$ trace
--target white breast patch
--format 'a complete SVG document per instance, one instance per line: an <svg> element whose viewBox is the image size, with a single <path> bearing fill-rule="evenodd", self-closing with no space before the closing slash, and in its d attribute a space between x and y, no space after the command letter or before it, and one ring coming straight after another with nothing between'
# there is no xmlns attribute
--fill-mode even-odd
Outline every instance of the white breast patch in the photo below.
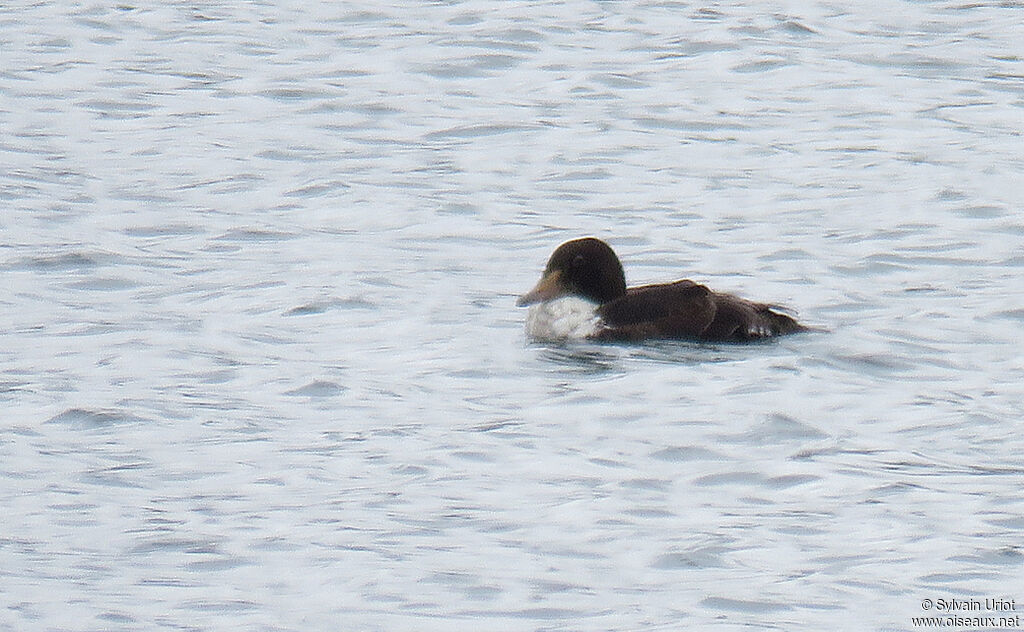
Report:
<svg viewBox="0 0 1024 632"><path fill-rule="evenodd" d="M597 304L577 296L567 296L537 304L530 307L526 320L526 332L529 337L539 340L551 340L584 339L594 335L600 330L600 318L596 314Z"/></svg>

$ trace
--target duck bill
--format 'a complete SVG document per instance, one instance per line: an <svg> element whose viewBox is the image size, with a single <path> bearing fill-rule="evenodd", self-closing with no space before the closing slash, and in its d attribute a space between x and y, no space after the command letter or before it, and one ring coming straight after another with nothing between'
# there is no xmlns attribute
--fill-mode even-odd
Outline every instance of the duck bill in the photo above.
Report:
<svg viewBox="0 0 1024 632"><path fill-rule="evenodd" d="M561 283L561 271L555 270L544 275L534 288L527 293L518 298L516 305L522 307L550 300L556 298L564 293Z"/></svg>

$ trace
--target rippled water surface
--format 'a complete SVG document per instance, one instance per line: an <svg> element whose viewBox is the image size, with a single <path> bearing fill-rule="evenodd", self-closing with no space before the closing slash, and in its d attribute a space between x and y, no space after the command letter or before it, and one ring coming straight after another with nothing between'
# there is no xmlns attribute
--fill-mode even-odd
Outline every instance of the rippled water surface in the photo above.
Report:
<svg viewBox="0 0 1024 632"><path fill-rule="evenodd" d="M1024 6L1017 2L767 3L454 1L374 3L25 3L0 6L0 264L3 274L0 397L0 627L15 630L383 630L911 629L924 600L1012 598L1024 609L1024 359L1024 207ZM633 284L686 278L789 307L822 330L760 345L539 345L526 342L514 295L531 287L556 244L581 234L604 237L618 250Z"/></svg>

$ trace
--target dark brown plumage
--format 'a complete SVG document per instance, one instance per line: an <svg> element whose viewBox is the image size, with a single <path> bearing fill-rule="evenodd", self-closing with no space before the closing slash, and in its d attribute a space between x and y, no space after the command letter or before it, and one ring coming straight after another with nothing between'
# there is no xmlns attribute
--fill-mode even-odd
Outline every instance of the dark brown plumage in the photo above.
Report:
<svg viewBox="0 0 1024 632"><path fill-rule="evenodd" d="M627 289L621 264L612 249L603 241L591 237L567 242L558 247L549 260L541 280L533 290L519 299L519 306L554 300L566 296L576 296L590 300L597 305L595 313L600 322L588 338L603 340L639 340L657 338L674 338L716 341L750 341L800 331L806 329L788 315L778 312L772 305L754 302L728 294L715 292L704 286L688 280L636 287Z"/></svg>

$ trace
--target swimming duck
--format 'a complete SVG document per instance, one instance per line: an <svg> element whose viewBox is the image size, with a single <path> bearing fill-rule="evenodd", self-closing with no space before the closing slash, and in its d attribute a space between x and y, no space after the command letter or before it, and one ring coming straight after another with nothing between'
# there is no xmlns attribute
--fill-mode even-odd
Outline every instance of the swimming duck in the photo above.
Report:
<svg viewBox="0 0 1024 632"><path fill-rule="evenodd" d="M754 302L729 294L714 292L705 286L689 280L627 288L622 265L611 247L602 240L589 237L565 242L556 249L548 261L541 279L532 290L518 299L517 306L531 306L526 322L527 334L532 338L546 340L583 339L621 341L636 341L648 339L688 339L708 341L752 341L807 329L772 305Z"/></svg>

